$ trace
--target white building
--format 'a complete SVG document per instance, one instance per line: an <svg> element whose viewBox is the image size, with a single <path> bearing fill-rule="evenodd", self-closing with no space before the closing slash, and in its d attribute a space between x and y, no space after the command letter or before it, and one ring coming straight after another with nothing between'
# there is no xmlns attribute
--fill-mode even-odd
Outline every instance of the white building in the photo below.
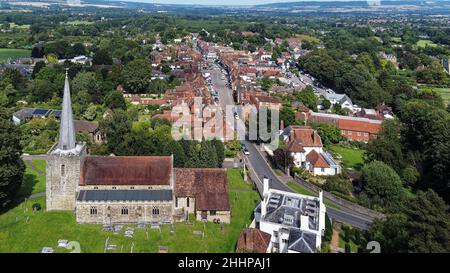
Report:
<svg viewBox="0 0 450 273"><path fill-rule="evenodd" d="M319 197L315 197L272 189L269 186L269 179L264 178L263 199L257 206L255 210L255 214L254 227L262 231L271 235L271 237L267 252L276 253L315 253L321 246L321 239L325 231L325 218L326 208L323 202L322 192L319 193Z"/></svg>
<svg viewBox="0 0 450 273"><path fill-rule="evenodd" d="M341 108L346 108L354 112L361 110L357 105L353 105L353 104L350 98L345 94L337 94L335 93L331 94L327 93L325 96L326 99L329 100L332 105L340 104Z"/></svg>
<svg viewBox="0 0 450 273"><path fill-rule="evenodd" d="M323 146L319 134L309 126L289 126L284 129L281 134L281 140L287 143L287 148L291 155L295 166L303 168L309 171L314 175L335 175L341 173L341 167L333 158L329 153L323 151Z"/></svg>

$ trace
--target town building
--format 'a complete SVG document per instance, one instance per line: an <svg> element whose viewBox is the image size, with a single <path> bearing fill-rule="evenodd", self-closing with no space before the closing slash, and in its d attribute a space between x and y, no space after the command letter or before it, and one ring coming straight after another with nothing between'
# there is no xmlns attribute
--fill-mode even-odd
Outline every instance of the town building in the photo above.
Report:
<svg viewBox="0 0 450 273"><path fill-rule="evenodd" d="M303 110L296 113L296 120L307 121L315 123L326 123L334 125L341 130L341 134L344 140L349 142L356 141L368 143L372 139L376 139L381 129L382 120L376 119L371 119L363 117L342 116L335 114L320 113L314 112L308 109Z"/></svg>
<svg viewBox="0 0 450 273"><path fill-rule="evenodd" d="M189 213L194 213L199 220L230 223L230 207L228 194L226 173L225 169L173 169L173 156L88 156L86 143L76 142L75 129L72 113L69 83L66 73L59 140L47 153L46 182L46 204L47 210L60 210L75 211L77 223L113 224L118 223L136 223L149 222L163 224L187 219Z"/></svg>
<svg viewBox="0 0 450 273"><path fill-rule="evenodd" d="M252 228L255 228L271 236L270 241L267 247L267 252L272 253L314 253L320 249L322 240L325 230L325 218L326 208L323 202L322 192L319 193L319 197L310 196L278 190L270 188L268 177L263 180L263 200L257 206L254 212L255 218L251 225Z"/></svg>
<svg viewBox="0 0 450 273"><path fill-rule="evenodd" d="M286 142L288 151L289 151L293 159L295 166L303 168L309 171L314 175L335 175L341 173L341 166L333 159L332 155L324 151L321 139L318 133L309 126L288 126L281 132L281 139Z"/></svg>

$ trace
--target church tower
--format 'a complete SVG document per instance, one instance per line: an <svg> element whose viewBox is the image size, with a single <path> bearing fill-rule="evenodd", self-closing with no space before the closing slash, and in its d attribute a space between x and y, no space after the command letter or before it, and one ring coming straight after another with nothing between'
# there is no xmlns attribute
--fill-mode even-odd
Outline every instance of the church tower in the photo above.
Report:
<svg viewBox="0 0 450 273"><path fill-rule="evenodd" d="M83 143L76 143L74 123L73 118L69 83L67 71L66 72L62 108L59 137L59 141L47 152L46 181L46 206L47 210L75 210L75 201L78 189L81 163L82 157L86 155L86 145Z"/></svg>

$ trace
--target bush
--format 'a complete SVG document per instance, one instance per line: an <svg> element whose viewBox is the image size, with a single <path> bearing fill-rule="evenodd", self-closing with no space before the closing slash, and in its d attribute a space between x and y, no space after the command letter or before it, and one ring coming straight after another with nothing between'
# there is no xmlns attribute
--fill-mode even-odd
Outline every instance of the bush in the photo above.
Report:
<svg viewBox="0 0 450 273"><path fill-rule="evenodd" d="M345 253L351 253L351 247L349 243L346 243L345 246Z"/></svg>
<svg viewBox="0 0 450 273"><path fill-rule="evenodd" d="M353 231L354 240L355 244L360 245L361 243L361 233L359 229L358 228L354 228Z"/></svg>
<svg viewBox="0 0 450 273"><path fill-rule="evenodd" d="M327 242L330 242L332 238L333 231L332 224L330 218L329 219L327 212L325 215L325 232L323 240Z"/></svg>
<svg viewBox="0 0 450 273"><path fill-rule="evenodd" d="M348 226L344 226L343 228L344 232L344 241L348 243L350 242L351 236L351 231L349 227Z"/></svg>
<svg viewBox="0 0 450 273"><path fill-rule="evenodd" d="M39 203L35 203L32 205L32 209L33 211L37 211L41 210L42 207L41 206Z"/></svg>
<svg viewBox="0 0 450 273"><path fill-rule="evenodd" d="M343 194L348 195L353 191L353 186L350 180L347 178L341 175L338 175L334 176L330 176L326 178L326 181L324 185L323 184L323 189L330 192L338 192Z"/></svg>

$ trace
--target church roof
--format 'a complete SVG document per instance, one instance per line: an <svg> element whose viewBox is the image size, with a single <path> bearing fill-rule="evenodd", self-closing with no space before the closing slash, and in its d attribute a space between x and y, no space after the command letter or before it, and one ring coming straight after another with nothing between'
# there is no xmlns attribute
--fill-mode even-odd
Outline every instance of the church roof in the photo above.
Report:
<svg viewBox="0 0 450 273"><path fill-rule="evenodd" d="M75 132L74 127L73 116L72 111L70 91L69 83L67 73L66 74L65 83L64 88L63 101L61 117L60 131L59 138L58 149L64 151L72 150L76 148Z"/></svg>
<svg viewBox="0 0 450 273"><path fill-rule="evenodd" d="M77 201L82 202L105 201L168 201L172 201L172 190L81 190L77 198Z"/></svg>
<svg viewBox="0 0 450 273"><path fill-rule="evenodd" d="M172 156L122 156L114 157L90 156L84 158L81 166L80 185L147 185L151 186L160 185L170 185L170 179L172 172Z"/></svg>
<svg viewBox="0 0 450 273"><path fill-rule="evenodd" d="M195 197L195 205L197 210L211 210L226 211L230 210L229 198L228 194L226 169L211 169L189 168L177 168L175 171L175 195L178 197Z"/></svg>

